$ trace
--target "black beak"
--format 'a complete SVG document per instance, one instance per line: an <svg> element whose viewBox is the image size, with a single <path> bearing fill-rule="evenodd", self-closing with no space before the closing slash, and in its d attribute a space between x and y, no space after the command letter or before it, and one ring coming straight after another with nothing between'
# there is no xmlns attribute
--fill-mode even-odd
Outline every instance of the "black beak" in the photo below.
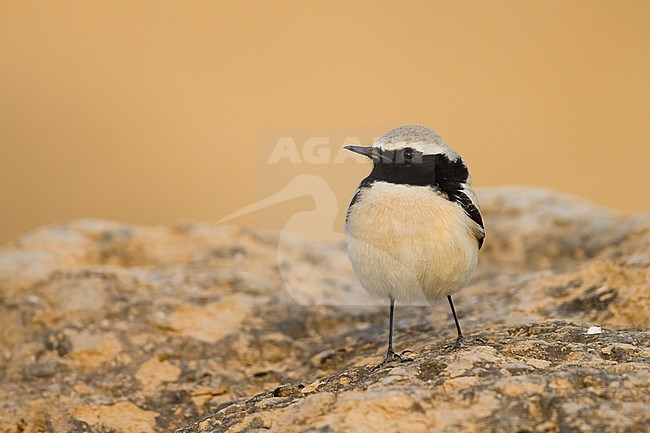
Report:
<svg viewBox="0 0 650 433"><path fill-rule="evenodd" d="M371 158L376 154L375 152L375 148L371 147L359 146L344 146L345 149L365 156Z"/></svg>

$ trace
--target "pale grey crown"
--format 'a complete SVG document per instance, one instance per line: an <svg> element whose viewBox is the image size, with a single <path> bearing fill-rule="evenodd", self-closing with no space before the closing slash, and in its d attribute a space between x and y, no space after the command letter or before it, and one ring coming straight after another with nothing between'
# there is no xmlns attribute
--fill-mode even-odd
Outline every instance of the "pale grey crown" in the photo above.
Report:
<svg viewBox="0 0 650 433"><path fill-rule="evenodd" d="M460 155L447 145L442 137L436 132L424 126L401 126L390 131L377 140L372 147L378 147L385 150L394 150L409 147L419 151L426 155L437 154L443 154L451 160L456 160Z"/></svg>

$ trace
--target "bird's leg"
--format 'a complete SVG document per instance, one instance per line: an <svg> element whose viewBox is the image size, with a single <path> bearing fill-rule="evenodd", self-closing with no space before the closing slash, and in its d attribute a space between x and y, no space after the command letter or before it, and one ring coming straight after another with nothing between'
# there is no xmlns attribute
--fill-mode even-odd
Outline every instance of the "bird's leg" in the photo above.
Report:
<svg viewBox="0 0 650 433"><path fill-rule="evenodd" d="M455 348L459 348L462 347L463 343L465 342L465 338L462 332L457 315L453 302L451 295L448 295L447 298L449 302L457 330L458 336L455 344Z"/></svg>
<svg viewBox="0 0 650 433"><path fill-rule="evenodd" d="M391 360L398 356L394 353L393 346L393 335L394 313L394 304L395 302L393 298L390 298L389 315L389 328L388 347L387 351L386 360L390 359Z"/></svg>
<svg viewBox="0 0 650 433"><path fill-rule="evenodd" d="M386 356L382 362L375 368L380 368L392 362L397 360L402 361L401 355L395 353L393 349L392 339L393 335L394 311L394 307L395 301L391 296L390 300L389 313L389 326L388 347ZM405 353L410 351L406 351Z"/></svg>

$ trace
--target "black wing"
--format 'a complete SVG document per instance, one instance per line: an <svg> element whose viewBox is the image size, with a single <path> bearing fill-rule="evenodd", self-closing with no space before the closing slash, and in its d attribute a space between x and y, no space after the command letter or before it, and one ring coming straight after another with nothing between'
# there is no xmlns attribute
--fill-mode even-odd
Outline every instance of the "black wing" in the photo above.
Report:
<svg viewBox="0 0 650 433"><path fill-rule="evenodd" d="M451 160L444 155L439 155L436 159L436 179L434 187L446 194L449 200L454 202L463 208L465 212L481 229L481 233L477 240L479 251L482 246L485 236L484 224L479 209L466 192L467 184L469 173L466 165L460 156L456 160Z"/></svg>
<svg viewBox="0 0 650 433"><path fill-rule="evenodd" d="M354 195L349 206L346 215L345 222L346 226L350 215L350 213L352 208L359 198L361 192L366 188L370 187L375 180L368 177L362 180L362 181L356 190Z"/></svg>
<svg viewBox="0 0 650 433"><path fill-rule="evenodd" d="M485 231L483 222L482 217L478 208L472 201L470 197L465 193L461 190L458 195L453 200L462 207L465 212L481 229L481 233L477 240L478 240L478 245L479 251L483 244L485 236Z"/></svg>

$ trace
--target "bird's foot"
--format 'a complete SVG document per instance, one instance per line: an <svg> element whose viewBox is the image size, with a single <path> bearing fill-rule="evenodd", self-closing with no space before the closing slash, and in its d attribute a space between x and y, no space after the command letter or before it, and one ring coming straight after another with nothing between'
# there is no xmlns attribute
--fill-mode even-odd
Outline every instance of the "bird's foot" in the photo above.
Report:
<svg viewBox="0 0 650 433"><path fill-rule="evenodd" d="M463 348L466 342L464 335L460 334L457 338L455 342L455 343L448 345L444 348L448 351L452 351L459 350Z"/></svg>
<svg viewBox="0 0 650 433"><path fill-rule="evenodd" d="M478 338L471 339L471 342L466 339L464 335L460 335L453 344L450 344L445 347L446 350L451 351L459 350L463 348L467 344L476 344L483 345L487 344L485 340Z"/></svg>
<svg viewBox="0 0 650 433"><path fill-rule="evenodd" d="M384 360L372 370L378 370L385 367L390 364L398 361L401 363L409 361L413 359L404 357L404 355L408 354L413 352L411 350L407 350L403 351L399 354L395 353L392 349L389 349Z"/></svg>

